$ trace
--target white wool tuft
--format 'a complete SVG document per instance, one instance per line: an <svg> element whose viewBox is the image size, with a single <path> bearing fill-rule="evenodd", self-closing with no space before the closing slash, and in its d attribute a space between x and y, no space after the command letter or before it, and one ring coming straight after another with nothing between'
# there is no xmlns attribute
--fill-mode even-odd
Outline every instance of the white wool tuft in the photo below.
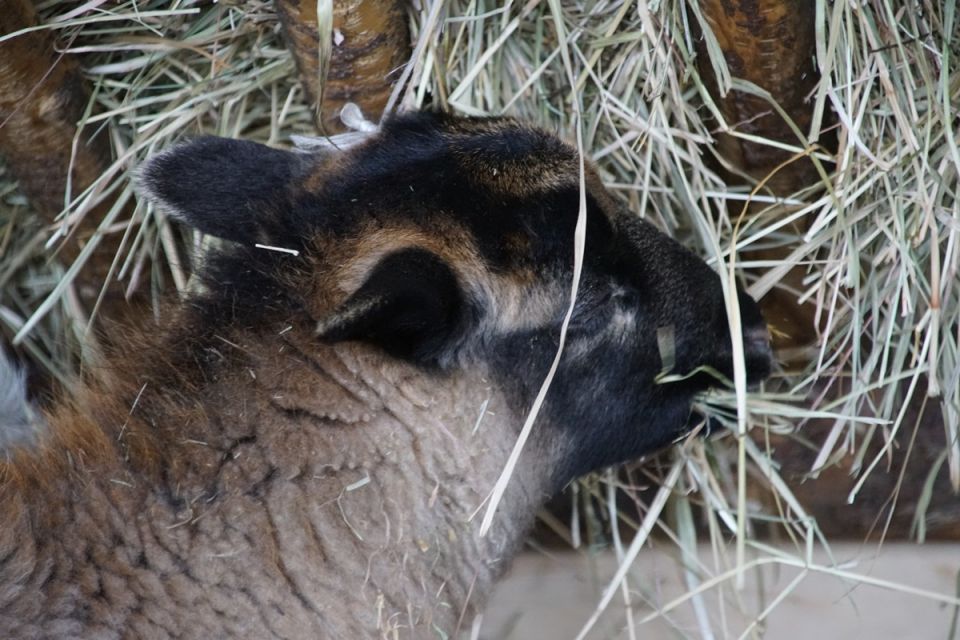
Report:
<svg viewBox="0 0 960 640"><path fill-rule="evenodd" d="M0 350L0 452L16 445L31 444L35 441L37 433L34 417L35 413L28 402L26 392L26 382L24 373Z"/></svg>

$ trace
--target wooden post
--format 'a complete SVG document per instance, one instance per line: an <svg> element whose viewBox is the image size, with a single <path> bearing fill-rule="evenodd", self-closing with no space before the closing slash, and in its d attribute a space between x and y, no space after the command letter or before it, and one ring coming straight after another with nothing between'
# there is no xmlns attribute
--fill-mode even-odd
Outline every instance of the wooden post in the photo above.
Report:
<svg viewBox="0 0 960 640"><path fill-rule="evenodd" d="M0 150L32 206L49 222L64 208L64 195L68 173L73 183L72 194L78 194L100 175L109 162L109 149L105 136L94 134L92 129L80 132L76 155L71 169L71 148L90 96L86 83L75 61L69 56L57 53L51 31L40 30L25 33L0 43ZM37 25L37 17L30 0L7 0L0 14L0 36ZM76 246L66 252L75 254Z"/></svg>
<svg viewBox="0 0 960 640"><path fill-rule="evenodd" d="M882 534L901 539L911 536L915 510L925 504L927 538L956 540L960 535L960 505L944 472L936 476L931 493L925 497L927 475L943 450L943 415L940 408L917 393L912 398L904 424L916 428L900 430L895 450L912 454L899 456L892 471L873 470L851 506L845 500L857 481L853 455L847 454L821 470L818 478L804 481L818 452L781 436L769 435L784 478L791 482L796 497L818 520L821 530L829 537L863 538L871 533L876 539ZM814 3L808 0L700 0L700 7L723 53L731 76L745 79L769 92L805 135L813 117L811 95L819 79L813 61L815 50ZM780 115L771 110L767 100L733 90L722 96L703 45L699 52L699 68L727 123L739 131L795 145L799 141ZM803 346L817 339L812 304L798 305L793 296L774 290L762 301L767 320L784 334L774 340L777 347ZM761 180L794 154L720 133L717 140L718 152L747 178ZM785 196L819 179L812 163L804 158L783 168L765 184L776 195ZM813 420L804 427L804 436L812 442L822 442L832 427L832 421ZM784 280L799 290L804 269L795 267ZM782 259L789 250L750 253L751 258ZM876 436L865 459L871 459L880 446ZM830 137L818 141L828 149L833 143ZM794 230L799 237L805 229L799 225ZM745 179L728 174L730 182ZM833 393L841 393L845 385L839 384Z"/></svg>
<svg viewBox="0 0 960 640"><path fill-rule="evenodd" d="M111 162L111 151L106 134L89 127L77 129L91 100L88 86L75 60L70 56L57 52L52 31L34 30L0 42L0 152L34 210L49 224L64 209L69 178L71 197L77 197L100 177ZM87 314L91 312L103 286L109 286L98 313L114 320L136 311L125 299L119 282L107 282L110 267L118 250L122 233L102 237L74 281L74 289ZM113 202L108 199L89 210L58 249L59 258L66 264L73 262L100 224ZM38 19L31 0L5 0L0 15L0 35L7 35L38 25Z"/></svg>
<svg viewBox="0 0 960 640"><path fill-rule="evenodd" d="M321 75L316 0L275 0L287 44L295 60L307 99L313 107L318 127L327 134L344 130L339 118L340 109L347 101L358 104L366 117L372 120L378 119L386 105L394 82L399 78L402 65L410 58L410 42L404 3L397 0L333 0L333 40L326 82L321 91L320 81ZM317 103L322 94L322 105Z"/></svg>
<svg viewBox="0 0 960 640"><path fill-rule="evenodd" d="M812 93L819 79L814 62L815 50L814 3L804 0L701 0L699 6L722 51L731 76L749 81L767 91L805 135L812 117ZM717 151L737 172L725 174L730 183L767 179L766 190L780 196L788 195L818 179L813 165L807 158L793 162L770 175L782 163L792 156L790 152L721 133L717 137ZM704 45L698 50L698 67L727 124L737 131L795 145L800 142L786 122L764 98L734 90L722 94ZM773 289L762 301L764 312L774 331L774 346L779 349L809 345L817 339L813 304L797 305L795 295ZM795 290L802 290L803 268L794 268L785 279L785 284ZM750 253L753 259L782 259L790 250L786 249ZM798 226L795 230L799 236L803 230Z"/></svg>
<svg viewBox="0 0 960 640"><path fill-rule="evenodd" d="M814 64L815 48L814 3L807 0L700 0L701 9L722 51L731 76L749 81L767 91L805 134L811 122L811 95L819 78ZM795 145L799 141L782 117L762 98L734 90L721 96L705 51L701 48L699 66L727 123L741 132ZM718 143L722 156L753 178L760 180L793 154L786 151L721 134ZM816 178L811 162L795 162L777 173L768 185L776 193L784 196Z"/></svg>

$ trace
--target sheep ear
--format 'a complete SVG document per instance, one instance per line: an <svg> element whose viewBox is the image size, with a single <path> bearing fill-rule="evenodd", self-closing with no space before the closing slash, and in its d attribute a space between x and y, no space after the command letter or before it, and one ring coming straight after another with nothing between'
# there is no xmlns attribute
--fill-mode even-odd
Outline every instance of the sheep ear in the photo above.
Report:
<svg viewBox="0 0 960 640"><path fill-rule="evenodd" d="M426 364L438 364L449 351L453 340L464 319L465 305L456 277L450 267L436 255L421 249L407 249L389 255L381 260L373 269L362 286L335 310L330 316L319 323L318 334L323 340L331 342L358 340L377 345L393 356Z"/></svg>
<svg viewBox="0 0 960 640"><path fill-rule="evenodd" d="M272 148L252 142L213 137L200 137L172 148L150 159L139 169L137 179L139 191L165 213L207 234L246 244L271 240L270 231L281 221L268 219L279 211L290 184L300 173L305 163L302 155Z"/></svg>

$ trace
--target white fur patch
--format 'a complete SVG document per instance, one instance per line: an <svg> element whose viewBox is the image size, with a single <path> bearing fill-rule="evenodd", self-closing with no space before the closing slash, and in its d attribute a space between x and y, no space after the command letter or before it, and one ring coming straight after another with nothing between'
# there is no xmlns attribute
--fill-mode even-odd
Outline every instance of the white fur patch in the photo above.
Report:
<svg viewBox="0 0 960 640"><path fill-rule="evenodd" d="M25 375L0 350L0 453L15 446L31 445L36 441L38 425L36 414L27 400Z"/></svg>
<svg viewBox="0 0 960 640"><path fill-rule="evenodd" d="M341 108L340 117L343 124L352 131L324 137L319 137L296 135L290 137L291 141L298 150L307 152L324 151L342 151L357 146L379 132L379 126L365 118L358 106L353 103L347 103Z"/></svg>
<svg viewBox="0 0 960 640"><path fill-rule="evenodd" d="M329 316L318 321L315 331L317 335L322 336L332 331L340 328L355 321L368 313L383 302L380 298L371 298L360 301L342 305Z"/></svg>
<svg viewBox="0 0 960 640"><path fill-rule="evenodd" d="M153 155L139 166L132 170L132 180L135 192L144 200L152 204L157 211L166 216L182 222L187 222L188 218L187 214L160 196L155 180L151 175L151 167L156 163L170 156L175 155L191 143L188 139L176 143L171 147Z"/></svg>
<svg viewBox="0 0 960 640"><path fill-rule="evenodd" d="M306 152L329 151L333 152L346 150L356 146L370 138L373 134L366 132L351 131L327 137L320 137L297 135L291 135L290 140L298 150Z"/></svg>
<svg viewBox="0 0 960 640"><path fill-rule="evenodd" d="M617 342L624 343L633 339L633 334L636 328L637 320L636 310L617 307L614 311L609 327L612 336Z"/></svg>

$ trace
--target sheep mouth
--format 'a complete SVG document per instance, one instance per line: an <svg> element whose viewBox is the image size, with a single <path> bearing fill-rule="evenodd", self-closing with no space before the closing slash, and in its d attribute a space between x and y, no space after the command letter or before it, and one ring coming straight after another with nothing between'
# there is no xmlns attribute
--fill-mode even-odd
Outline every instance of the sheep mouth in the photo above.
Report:
<svg viewBox="0 0 960 640"><path fill-rule="evenodd" d="M702 364L686 369L678 369L672 361L670 368L664 368L654 379L654 384L685 383L686 386L702 390L721 387L732 388L734 375L734 360L733 349L728 347L718 356L705 360ZM774 359L768 329L764 328L745 332L743 339L743 355L746 372L746 381L749 387L757 386L772 374Z"/></svg>

